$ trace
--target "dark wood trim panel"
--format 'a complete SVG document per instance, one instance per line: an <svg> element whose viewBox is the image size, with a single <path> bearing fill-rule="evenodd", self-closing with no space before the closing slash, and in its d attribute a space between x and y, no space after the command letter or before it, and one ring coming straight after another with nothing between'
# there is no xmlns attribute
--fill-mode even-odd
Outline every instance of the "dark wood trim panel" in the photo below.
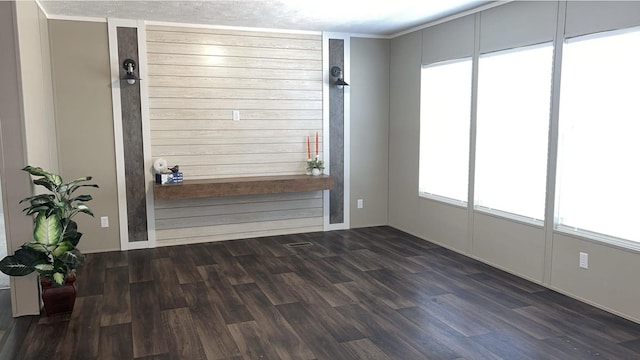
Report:
<svg viewBox="0 0 640 360"><path fill-rule="evenodd" d="M345 222L345 211L344 207L345 187L345 155L345 139L344 108L345 104L344 99L344 89L333 85L334 79L330 79L329 94L329 126L330 148L329 152L330 166L330 171L336 180L335 186L331 191L329 195L329 220L330 224L341 224ZM329 39L329 67L338 66L344 71L344 39Z"/></svg>
<svg viewBox="0 0 640 360"><path fill-rule="evenodd" d="M128 85L125 81L121 81L122 85L120 89L122 124L126 193L128 236L128 242L139 242L148 240L147 216L145 182L145 167L143 153L143 140L140 87L139 81L132 85ZM126 59L132 59L139 63L137 28L127 27L117 27L118 54L120 73L120 79L124 78L126 73L122 65Z"/></svg>

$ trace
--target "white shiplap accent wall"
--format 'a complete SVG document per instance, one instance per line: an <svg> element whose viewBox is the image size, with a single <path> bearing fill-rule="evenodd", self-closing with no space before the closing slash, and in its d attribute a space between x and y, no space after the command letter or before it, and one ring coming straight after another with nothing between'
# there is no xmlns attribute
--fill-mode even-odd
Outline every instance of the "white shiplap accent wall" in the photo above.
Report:
<svg viewBox="0 0 640 360"><path fill-rule="evenodd" d="M322 35L281 33L152 25L147 27L147 55L152 154L154 158L165 158L170 165L178 164L186 179L233 177L304 173L306 157L306 137L311 136L312 148L316 130L321 138L319 147L322 152ZM159 246L323 230L323 201L321 192L231 197L170 201L156 201L156 237ZM240 121L232 121L232 110L240 111Z"/></svg>

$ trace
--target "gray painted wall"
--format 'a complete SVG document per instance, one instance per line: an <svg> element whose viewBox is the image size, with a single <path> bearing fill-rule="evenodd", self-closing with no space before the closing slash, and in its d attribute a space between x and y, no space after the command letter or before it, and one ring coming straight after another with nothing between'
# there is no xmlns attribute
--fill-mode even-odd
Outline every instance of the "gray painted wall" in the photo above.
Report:
<svg viewBox="0 0 640 360"><path fill-rule="evenodd" d="M76 220L83 234L79 247L83 252L95 252L119 250L120 246L116 179L114 134L112 108L107 23L49 20L54 85L56 122L58 137L60 172L65 179L70 179L90 175L101 188L88 190L94 199L89 204L96 217L78 216ZM100 228L100 216L109 216L109 228Z"/></svg>
<svg viewBox="0 0 640 360"><path fill-rule="evenodd" d="M351 72L350 76L351 112L351 131L350 142L351 146L350 171L351 175L350 192L350 224L352 228L382 225L386 225L388 209L389 147L388 141L389 127L389 87L390 41L382 39L358 38L351 38ZM363 209L357 209L357 199L363 199Z"/></svg>
<svg viewBox="0 0 640 360"><path fill-rule="evenodd" d="M389 224L393 226L480 260L640 323L640 289L637 285L637 275L640 271L640 253L578 236L569 236L552 230L548 239L543 228L419 197L417 187L418 180L420 67L422 57L436 57L429 48L422 48L422 32L429 32L430 27L391 40L389 160ZM567 32L591 32L640 24L640 2L568 2L567 17ZM509 14L528 20L527 24L514 24L522 33L526 29L535 29L540 23L530 17L533 2L514 2L486 11L482 17L485 26L492 28L493 37L505 35L503 39L492 38L493 43L514 41L512 31L499 30L497 24L486 24L493 18L509 24ZM578 267L578 252L589 252L590 267L587 271ZM452 35L450 39L442 44L456 46L458 38ZM539 7L552 7L558 4L541 3Z"/></svg>
<svg viewBox="0 0 640 360"><path fill-rule="evenodd" d="M420 203L418 197L419 111L420 95L420 72L422 49L421 50L422 35L419 31L390 40L390 91L389 164L389 224L414 234L419 234L420 225L423 220L419 216Z"/></svg>

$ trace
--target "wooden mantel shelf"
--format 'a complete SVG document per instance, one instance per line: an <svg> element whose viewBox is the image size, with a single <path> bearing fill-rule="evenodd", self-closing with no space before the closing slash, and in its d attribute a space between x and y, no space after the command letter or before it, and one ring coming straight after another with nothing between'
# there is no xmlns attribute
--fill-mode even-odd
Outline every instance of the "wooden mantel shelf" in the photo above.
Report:
<svg viewBox="0 0 640 360"><path fill-rule="evenodd" d="M322 190L329 190L333 189L333 177L329 175L310 176L306 175L284 175L281 176L239 177L229 178L186 180L182 183L174 184L169 184L161 185L154 182L154 195L156 200L172 200L194 198L248 195L261 194L271 194L293 192L304 192Z"/></svg>

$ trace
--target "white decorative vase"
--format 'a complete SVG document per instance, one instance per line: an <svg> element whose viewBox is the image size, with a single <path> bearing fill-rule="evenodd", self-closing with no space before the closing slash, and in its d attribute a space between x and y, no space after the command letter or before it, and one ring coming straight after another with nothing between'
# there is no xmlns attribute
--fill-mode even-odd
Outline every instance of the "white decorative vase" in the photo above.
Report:
<svg viewBox="0 0 640 360"><path fill-rule="evenodd" d="M312 174L313 176L317 176L321 174L321 170L317 168L313 168L312 170Z"/></svg>

